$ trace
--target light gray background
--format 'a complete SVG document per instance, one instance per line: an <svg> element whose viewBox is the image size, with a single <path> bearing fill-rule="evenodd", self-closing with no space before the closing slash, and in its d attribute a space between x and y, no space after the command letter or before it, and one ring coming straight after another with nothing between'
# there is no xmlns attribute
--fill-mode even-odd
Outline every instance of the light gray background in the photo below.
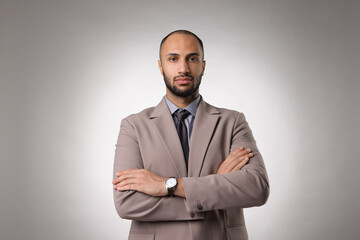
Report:
<svg viewBox="0 0 360 240"><path fill-rule="evenodd" d="M0 97L1 117L0 236L0 240L115 239L126 239L130 222L119 218L113 205L111 180L114 150L121 119L146 107L156 105L165 93L163 81L157 68L158 48L161 39L169 32L179 28L194 31L204 41L207 66L201 89L204 99L217 106L235 109L245 113L266 163L271 183L271 195L265 207L245 209L248 230L251 240L320 239L335 240L360 239L359 120L360 30L360 1L328 1L322 0L290 1L189 1L31 0L0 0Z"/></svg>

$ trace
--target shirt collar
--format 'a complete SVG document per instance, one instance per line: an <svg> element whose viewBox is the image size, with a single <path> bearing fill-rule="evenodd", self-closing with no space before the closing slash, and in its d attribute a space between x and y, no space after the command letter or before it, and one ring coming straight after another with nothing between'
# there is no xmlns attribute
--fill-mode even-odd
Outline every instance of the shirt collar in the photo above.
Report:
<svg viewBox="0 0 360 240"><path fill-rule="evenodd" d="M188 112L195 117L196 115L197 109L201 98L200 94L196 99L185 108ZM178 107L167 98L165 94L165 98L164 96L167 105L171 113L172 114L179 109L182 110L182 109Z"/></svg>

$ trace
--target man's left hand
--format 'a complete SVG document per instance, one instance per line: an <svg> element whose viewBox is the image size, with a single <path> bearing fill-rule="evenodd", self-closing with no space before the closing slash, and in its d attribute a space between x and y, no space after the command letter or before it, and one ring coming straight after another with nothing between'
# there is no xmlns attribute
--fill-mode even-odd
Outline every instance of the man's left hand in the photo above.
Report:
<svg viewBox="0 0 360 240"><path fill-rule="evenodd" d="M129 169L116 173L116 177L112 182L114 189L119 191L132 190L138 191L153 196L166 196L168 193L165 184L166 178L161 177L152 172L145 169Z"/></svg>

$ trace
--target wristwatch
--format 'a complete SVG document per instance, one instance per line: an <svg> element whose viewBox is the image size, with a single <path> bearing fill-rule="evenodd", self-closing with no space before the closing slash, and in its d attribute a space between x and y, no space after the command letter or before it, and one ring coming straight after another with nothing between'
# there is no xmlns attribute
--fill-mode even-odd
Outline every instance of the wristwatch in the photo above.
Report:
<svg viewBox="0 0 360 240"><path fill-rule="evenodd" d="M172 177L168 178L165 182L165 184L168 192L168 196L169 196L173 197L174 195L174 191L177 185L177 179L175 177Z"/></svg>

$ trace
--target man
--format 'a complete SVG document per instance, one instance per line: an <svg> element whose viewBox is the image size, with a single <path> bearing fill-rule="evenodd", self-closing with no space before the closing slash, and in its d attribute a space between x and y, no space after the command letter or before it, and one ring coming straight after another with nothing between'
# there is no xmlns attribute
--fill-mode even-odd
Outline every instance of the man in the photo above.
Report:
<svg viewBox="0 0 360 240"><path fill-rule="evenodd" d="M165 37L160 46L160 58L158 64L166 85L166 95L158 106L146 109L139 113L131 115L122 120L119 137L116 145L113 182L115 205L120 217L133 220L128 239L185 240L198 240L247 239L247 235L242 208L263 205L268 198L269 186L265 166L249 127L243 114L235 111L213 107L205 102L199 94L199 88L205 68L204 54L202 41L194 34L185 30L177 30Z"/></svg>

